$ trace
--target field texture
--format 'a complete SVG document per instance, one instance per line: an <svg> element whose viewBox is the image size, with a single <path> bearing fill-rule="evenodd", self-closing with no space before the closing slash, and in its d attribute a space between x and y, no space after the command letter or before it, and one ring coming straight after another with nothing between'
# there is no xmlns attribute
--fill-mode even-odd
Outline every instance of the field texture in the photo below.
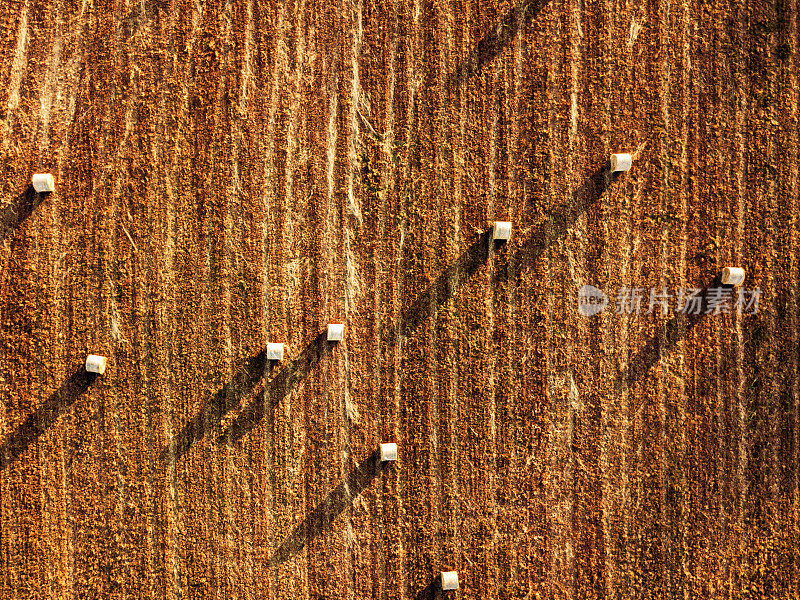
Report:
<svg viewBox="0 0 800 600"><path fill-rule="evenodd" d="M800 598L799 405L800 401L798 107L800 69L797 0L524 0L520 2L448 0L1 0L0 25L0 598L240 598L422 600L441 596L434 575L457 569L462 588L443 597L471 599L652 598ZM761 290L758 307L704 314L677 313L679 289L715 287L715 276L728 264L747 269L743 290ZM594 317L578 313L578 288L591 283L609 294L609 307ZM632 171L612 177L605 168L610 151L634 153ZM644 289L641 311L616 311L621 288ZM33 172L53 172L57 191L38 195L28 186ZM89 352L110 357L105 376L88 375L81 365ZM399 443L399 461L380 466L374 454L381 440ZM512 240L496 244L487 233L495 219L513 221ZM329 321L347 323L343 342L329 345L323 334ZM266 361L266 342L286 342L285 361ZM665 311L649 303L651 287L672 294Z"/></svg>

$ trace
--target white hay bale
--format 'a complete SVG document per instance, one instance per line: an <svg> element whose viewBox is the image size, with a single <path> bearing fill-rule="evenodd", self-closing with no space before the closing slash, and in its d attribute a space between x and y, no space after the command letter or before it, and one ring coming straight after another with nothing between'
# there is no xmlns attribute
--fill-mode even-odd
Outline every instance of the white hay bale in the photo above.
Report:
<svg viewBox="0 0 800 600"><path fill-rule="evenodd" d="M396 461L398 452L396 443L384 443L380 445L380 458L382 462L392 461Z"/></svg>
<svg viewBox="0 0 800 600"><path fill-rule="evenodd" d="M443 590L455 590L459 589L459 582L458 573L455 571L449 571L447 572L441 572L441 582Z"/></svg>
<svg viewBox="0 0 800 600"><path fill-rule="evenodd" d="M36 192L40 193L45 192L50 192L54 191L54 179L52 174L46 173L44 174L34 174L32 178L32 184Z"/></svg>
<svg viewBox="0 0 800 600"><path fill-rule="evenodd" d="M628 171L631 167L632 163L632 156L629 154L611 154L610 159L611 172L624 172Z"/></svg>
<svg viewBox="0 0 800 600"><path fill-rule="evenodd" d="M102 356L91 354L87 356L85 364L85 368L87 372L94 373L102 375L105 372L107 364L107 358Z"/></svg>
<svg viewBox="0 0 800 600"><path fill-rule="evenodd" d="M510 239L511 231L511 222L499 221L495 221L493 229L493 240L504 240L506 241Z"/></svg>
<svg viewBox="0 0 800 600"><path fill-rule="evenodd" d="M737 267L725 267L722 271L721 281L723 285L727 285L736 286L742 284L745 278L745 273L744 269Z"/></svg>
<svg viewBox="0 0 800 600"><path fill-rule="evenodd" d="M282 361L284 356L284 343L267 343L267 356L268 360Z"/></svg>
<svg viewBox="0 0 800 600"><path fill-rule="evenodd" d="M327 341L342 341L343 335L344 324L328 324L327 331Z"/></svg>

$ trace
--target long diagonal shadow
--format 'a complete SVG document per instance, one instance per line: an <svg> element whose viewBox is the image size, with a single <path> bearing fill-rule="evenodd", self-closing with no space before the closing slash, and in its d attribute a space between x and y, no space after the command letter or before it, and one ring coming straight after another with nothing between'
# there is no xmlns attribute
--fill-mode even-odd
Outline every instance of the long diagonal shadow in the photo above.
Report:
<svg viewBox="0 0 800 600"><path fill-rule="evenodd" d="M401 312L400 331L403 336L410 336L419 325L431 316L436 306L443 304L455 294L460 283L475 274L487 260L492 230L485 232ZM355 496L368 485L377 472L376 468L377 453L373 453L341 483L287 537L270 560L271 564L281 563L299 552L309 540L325 530L348 505ZM539 227L533 237L519 249L531 262L539 257L547 247L548 233L551 240L564 236L570 227L589 206L597 201L614 179L607 164L595 171L592 175L574 194L571 202ZM229 434L232 439L238 439L263 417L262 411L251 414L245 414L236 421ZM438 578L418 593L415 600L434 598L442 592ZM314 360L310 357L297 360L311 367ZM250 411L259 411L263 405L254 402ZM393 340L384 340L383 344L391 347Z"/></svg>
<svg viewBox="0 0 800 600"><path fill-rule="evenodd" d="M443 593L441 581L441 576L436 576L425 588L421 590L415 595L414 600L438 600L442 598Z"/></svg>
<svg viewBox="0 0 800 600"><path fill-rule="evenodd" d="M697 295L700 300L697 312L687 314L683 312L675 314L666 324L663 333L653 336L642 349L638 351L621 374L617 377L615 386L618 391L625 384L630 387L643 380L662 355L673 350L678 342L687 337L694 327L701 322L708 313L709 301L709 296L712 289L719 288L726 290L732 290L733 286L721 284L721 275L717 274L714 279L705 285Z"/></svg>
<svg viewBox="0 0 800 600"><path fill-rule="evenodd" d="M508 47L521 29L533 20L550 0L520 0L514 7L495 23L491 30L480 40L467 56L448 77L447 86L452 87L477 74L490 62Z"/></svg>
<svg viewBox="0 0 800 600"><path fill-rule="evenodd" d="M324 332L310 343L289 365L281 367L276 377L266 383L263 397L253 392L262 379L269 379L275 366L267 361L265 350L248 359L233 379L214 394L161 452L162 463L172 454L178 459L185 455L195 442L203 439L209 431L214 431L216 443L234 443L249 433L316 365L328 350ZM475 274L488 259L491 230L484 233L400 313L400 334L404 337L410 336L418 326L432 315L436 307L448 301L456 292L461 282ZM517 252L530 262L536 260L545 250L549 241L563 237L584 211L598 200L619 174L612 174L607 160L605 165L596 170L572 196L572 201L552 213L550 218L542 223L528 241ZM242 405L242 399L250 398L228 425L220 426L227 415ZM397 336L384 340L384 345L389 347L397 340Z"/></svg>
<svg viewBox="0 0 800 600"><path fill-rule="evenodd" d="M474 243L443 271L441 275L416 297L412 303L401 311L400 322L400 331L402 336L407 337L424 321L432 315L436 306L440 306L449 300L456 292L460 281L473 275L487 260L492 230L483 233Z"/></svg>
<svg viewBox="0 0 800 600"><path fill-rule="evenodd" d="M617 172L612 172L609 160L593 172L578 189L574 191L571 202L551 211L548 219L544 220L521 246L517 252L517 258L524 259L528 264L540 258L550 242L564 237L569 230L588 209L597 202L606 191L623 173Z"/></svg>
<svg viewBox="0 0 800 600"><path fill-rule="evenodd" d="M492 230L483 233L474 243L443 271L441 275L416 297L412 303L402 310L400 321L400 332L402 337L409 337L419 325L430 317L436 308L449 300L457 291L460 283L474 275L487 260L489 253L489 246L492 242ZM530 264L541 256L550 242L565 236L569 229L592 204L596 203L606 190L622 174L610 172L610 164L607 160L604 165L594 171L584 183L573 194L570 202L551 212L550 217L541 223L528 240L521 245L514 256Z"/></svg>
<svg viewBox="0 0 800 600"><path fill-rule="evenodd" d="M182 458L195 443L212 433L216 444L231 443L240 439L255 427L294 386L304 379L327 351L326 334L321 332L312 342L308 344L298 357L285 366L278 367L275 361L268 360L266 349L244 361L234 377L207 400L194 416L162 450L160 456L161 463L174 454L176 460ZM266 380L264 398L256 392L262 380ZM237 409L241 410L228 424L222 424L226 417ZM269 380L274 370L280 368L277 376Z"/></svg>
<svg viewBox="0 0 800 600"><path fill-rule="evenodd" d="M23 454L30 444L36 441L81 395L85 393L98 376L93 373L89 373L82 366L58 387L40 407L30 414L20 426L4 440L0 449L0 471L4 469Z"/></svg>
<svg viewBox="0 0 800 600"><path fill-rule="evenodd" d="M51 192L37 193L31 184L28 185L24 192L12 200L11 203L0 211L0 241L4 240L16 230L33 212L44 200Z"/></svg>
<svg viewBox="0 0 800 600"><path fill-rule="evenodd" d="M266 415L271 413L283 398L290 393L293 388L306 378L313 369L329 351L329 344L327 340L327 333L323 332L307 345L301 353L290 363L282 368L275 378L269 381L265 386L263 397L259 394L253 397L238 415L220 433L216 439L217 443L234 443L249 433Z"/></svg>
<svg viewBox="0 0 800 600"><path fill-rule="evenodd" d="M195 415L162 451L160 459L163 463L173 452L177 461L189 451L193 444L203 439L209 431L216 427L222 418L239 405L242 399L251 393L262 379L268 377L274 365L267 358L266 348L257 354L244 361L232 380L221 387L214 395L209 398Z"/></svg>
<svg viewBox="0 0 800 600"><path fill-rule="evenodd" d="M379 462L379 452L375 450L349 473L347 477L332 490L321 503L316 506L291 532L276 551L269 561L270 565L280 564L299 553L309 541L327 529L333 522L373 480L385 467L386 463Z"/></svg>

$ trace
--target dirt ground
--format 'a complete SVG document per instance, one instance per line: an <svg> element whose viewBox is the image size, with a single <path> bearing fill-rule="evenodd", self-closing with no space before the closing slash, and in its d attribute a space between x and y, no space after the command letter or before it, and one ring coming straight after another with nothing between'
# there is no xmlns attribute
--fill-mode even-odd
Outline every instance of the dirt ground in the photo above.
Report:
<svg viewBox="0 0 800 600"><path fill-rule="evenodd" d="M442 596L434 576L457 569L462 587L442 597L471 599L650 598L800 598L800 410L798 120L798 0L534 0L508 1L3 0L0 14L0 598L262 598L420 600ZM760 290L759 306L709 312L708 289L699 315L676 311L679 290L717 286L724 266L742 266L748 274L740 290ZM578 313L578 289L587 283L607 292L610 306L594 317ZM609 152L633 153L632 170L612 176L606 168ZM38 195L27 186L36 171L55 174L56 192ZM617 310L622 288L643 290L642 311ZM105 376L88 375L81 366L88 352L110 358ZM400 460L380 466L375 451L381 441L397 441ZM510 242L493 242L488 232L496 219L514 223ZM647 311L653 288L672 294L666 310ZM328 343L323 334L332 321L347 324L342 343ZM287 344L282 363L266 360L266 342Z"/></svg>

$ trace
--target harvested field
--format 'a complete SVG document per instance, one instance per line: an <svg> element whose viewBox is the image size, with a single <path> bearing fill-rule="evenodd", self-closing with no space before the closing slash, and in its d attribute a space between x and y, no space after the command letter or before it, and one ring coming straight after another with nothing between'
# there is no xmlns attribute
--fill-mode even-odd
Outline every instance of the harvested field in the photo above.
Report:
<svg viewBox="0 0 800 600"><path fill-rule="evenodd" d="M314 0L3 0L0 14L0 598L284 598L321 599L800 598L800 411L798 117L798 0L596 0L318 2ZM724 266L745 268L744 290L761 290L759 309L722 311L689 315L676 311L679 289L717 287ZM587 283L606 291L611 305L591 318L578 313L578 290ZM615 311L621 288L643 290L642 311ZM610 152L633 153L632 170L611 176L606 166ZM37 195L28 184L36 172L54 173L56 192ZM399 461L379 466L375 452L381 440L398 442ZM104 376L87 375L82 366L88 352L110 358ZM442 594L433 577L457 569L462 589ZM495 219L514 223L509 243L493 242L489 231ZM344 341L330 345L323 334L328 323L346 323ZM651 288L670 292L667 314L649 304ZM266 360L267 341L287 344L282 363Z"/></svg>

